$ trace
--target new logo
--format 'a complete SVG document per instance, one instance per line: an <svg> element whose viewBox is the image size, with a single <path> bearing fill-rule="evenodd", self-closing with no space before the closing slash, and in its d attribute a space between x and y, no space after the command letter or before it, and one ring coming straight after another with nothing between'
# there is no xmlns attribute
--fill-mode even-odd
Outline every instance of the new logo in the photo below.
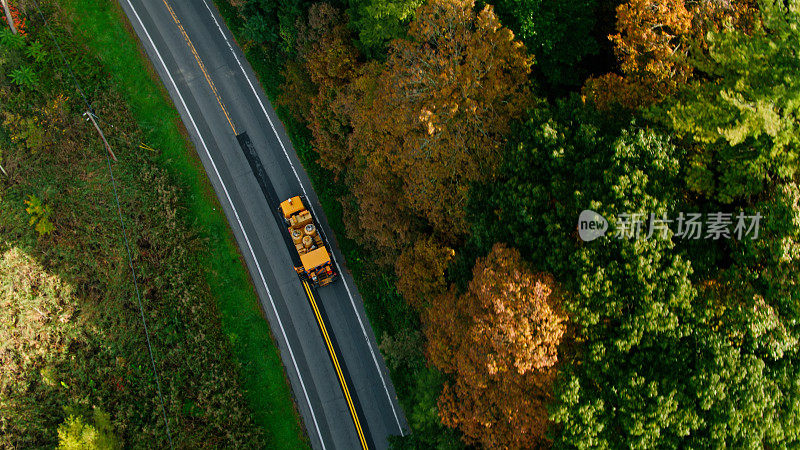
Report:
<svg viewBox="0 0 800 450"><path fill-rule="evenodd" d="M601 215L591 210L584 210L579 214L578 227L578 232L581 239L587 242L592 241L604 235L608 228L608 221Z"/></svg>

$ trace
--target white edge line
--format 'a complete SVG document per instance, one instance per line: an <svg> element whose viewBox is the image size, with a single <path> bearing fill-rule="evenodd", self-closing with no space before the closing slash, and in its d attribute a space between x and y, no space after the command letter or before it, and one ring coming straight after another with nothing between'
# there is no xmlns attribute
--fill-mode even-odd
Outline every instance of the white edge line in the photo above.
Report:
<svg viewBox="0 0 800 450"><path fill-rule="evenodd" d="M232 46L213 13L206 0L202 0L221 34L245 77L261 108L267 118L274 133L280 144L283 151L302 190L304 195L308 198L305 188L274 125L254 86ZM397 413L382 372L367 334L361 318L355 305L354 300L338 261L334 260L338 271L342 275L342 279L353 309L356 316L382 383L385 392L389 400L390 405L401 436L404 436L404 431L400 423ZM313 205L309 202L313 214L318 217Z"/></svg>
<svg viewBox="0 0 800 450"><path fill-rule="evenodd" d="M283 325L274 303L272 296L250 242L233 202L227 190L215 164L194 120L173 78L142 21L132 4L130 0L125 0L135 16L157 56L175 91L203 147L228 201L230 205L255 263L261 279L269 298L271 305L292 360L295 369L297 373L316 428L317 434L319 438L323 449L325 449L325 445L304 383Z"/></svg>

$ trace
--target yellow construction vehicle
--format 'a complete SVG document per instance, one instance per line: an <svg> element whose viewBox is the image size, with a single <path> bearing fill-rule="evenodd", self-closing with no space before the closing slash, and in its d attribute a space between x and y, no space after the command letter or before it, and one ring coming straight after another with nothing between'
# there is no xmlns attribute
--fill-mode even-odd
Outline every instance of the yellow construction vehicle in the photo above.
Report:
<svg viewBox="0 0 800 450"><path fill-rule="evenodd" d="M306 208L307 200L299 195L284 201L280 204L280 211L284 219L291 241L298 255L292 255L296 271L301 278L307 280L316 285L324 286L334 281L337 275L333 267L332 257L328 249L327 242L322 231L315 222L310 211Z"/></svg>

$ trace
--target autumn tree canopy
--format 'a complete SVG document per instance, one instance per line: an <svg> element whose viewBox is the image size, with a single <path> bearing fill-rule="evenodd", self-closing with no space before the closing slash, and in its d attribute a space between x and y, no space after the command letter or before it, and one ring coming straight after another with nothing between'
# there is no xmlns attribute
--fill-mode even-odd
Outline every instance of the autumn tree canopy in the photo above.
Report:
<svg viewBox="0 0 800 450"><path fill-rule="evenodd" d="M791 447L800 439L799 351L800 190L797 186L800 13L800 1L579 0L575 1L509 0L477 3L466 0L352 0L338 12L318 5L296 36L298 59L287 63L287 96L302 105L320 163L342 182L344 222L370 257L370 278L391 287L374 294L380 319L391 323L383 345L406 389L413 432L397 448L451 448L460 432L468 444L490 448L516 448L552 444L559 448ZM646 239L621 239L611 236L583 243L575 229L577 216L588 208L612 220L620 214L737 213L762 214L761 238L754 240L689 240L670 235ZM399 310L385 307L400 292L412 317L387 318ZM417 312L421 316L426 343L419 342ZM417 345L426 349L427 364L414 351ZM582 94L566 92L583 84Z"/></svg>
<svg viewBox="0 0 800 450"><path fill-rule="evenodd" d="M619 73L610 73L589 80L584 91L602 110L616 104L629 109L635 109L653 104L673 94L693 76L693 68L687 58L692 47L703 47L705 36L708 31L735 24L742 25L750 15L750 2L717 2L713 1L689 2L682 0L630 0L619 5L617 9L617 34L610 36L619 65Z"/></svg>
<svg viewBox="0 0 800 450"><path fill-rule="evenodd" d="M371 200L367 197L381 189L368 185L394 179L392 193L407 210L427 221L433 229L446 234L461 233L464 228L463 207L471 181L491 179L501 158L502 146L510 121L519 116L530 102L527 78L531 62L522 44L514 39L513 33L501 25L490 6L476 15L473 11L474 2L470 0L443 0L428 3L420 8L410 28L408 40L393 41L385 69L371 95L365 97L355 113L351 143L364 168L355 191L362 204ZM367 230L392 229L396 225L386 220L381 211L372 211L362 208L362 227Z"/></svg>
<svg viewBox="0 0 800 450"><path fill-rule="evenodd" d="M341 173L352 158L347 142L350 131L350 101L348 85L357 75L360 66L358 50L352 45L345 15L328 3L316 3L309 9L307 22L299 22L296 44L298 59L284 68L284 75L287 79L283 86L281 102L290 108L296 117L306 119L313 136L313 144L320 156L319 161L321 165L337 174Z"/></svg>
<svg viewBox="0 0 800 450"><path fill-rule="evenodd" d="M460 296L451 290L432 304L426 316L426 330L429 340L428 348L431 362L454 377L454 383L447 385L439 403L441 416L445 424L462 429L470 442L480 443L487 448L520 448L543 442L547 423L546 405L550 399L550 389L558 356L558 347L565 333L566 324L553 290L555 286L551 276L533 274L522 262L518 251L497 244L488 257L477 262L468 291Z"/></svg>
<svg viewBox="0 0 800 450"><path fill-rule="evenodd" d="M398 289L405 299L415 308L422 310L432 302L439 295L447 289L446 271L455 254L454 250L438 242L430 236L420 238L412 245L403 250L395 263L395 269L398 279L397 285Z"/></svg>

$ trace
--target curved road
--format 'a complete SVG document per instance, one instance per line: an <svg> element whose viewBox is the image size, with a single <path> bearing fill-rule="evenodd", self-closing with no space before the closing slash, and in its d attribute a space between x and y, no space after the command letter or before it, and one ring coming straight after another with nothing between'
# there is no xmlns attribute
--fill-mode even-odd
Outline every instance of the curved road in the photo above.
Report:
<svg viewBox="0 0 800 450"><path fill-rule="evenodd" d="M371 448L388 448L388 436L406 434L408 426L364 311L362 301L346 268L317 198L284 130L244 56L210 0L119 0L143 46L174 102L192 139L230 224L281 352L281 356L312 446L321 449L353 449L361 447L349 406L305 290L294 271L290 255L268 203L237 139L237 134L247 133L278 197L282 199L306 194L316 218L330 239L342 278L318 291L316 301L322 309L362 425Z"/></svg>

